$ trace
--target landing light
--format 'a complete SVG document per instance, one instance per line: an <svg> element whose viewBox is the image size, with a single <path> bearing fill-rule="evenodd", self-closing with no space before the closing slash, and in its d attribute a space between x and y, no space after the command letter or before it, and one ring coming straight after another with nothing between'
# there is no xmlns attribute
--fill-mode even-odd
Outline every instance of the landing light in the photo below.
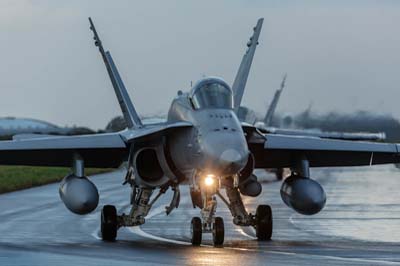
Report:
<svg viewBox="0 0 400 266"><path fill-rule="evenodd" d="M206 186L212 186L215 182L215 176L211 174L210 174L206 176L204 180Z"/></svg>

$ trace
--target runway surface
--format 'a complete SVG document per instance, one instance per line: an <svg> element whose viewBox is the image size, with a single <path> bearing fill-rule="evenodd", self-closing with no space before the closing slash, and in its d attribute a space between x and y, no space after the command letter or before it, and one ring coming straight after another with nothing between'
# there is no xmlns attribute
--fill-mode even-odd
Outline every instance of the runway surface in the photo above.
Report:
<svg viewBox="0 0 400 266"><path fill-rule="evenodd" d="M228 209L219 201L217 214L225 219L225 248L215 248L211 246L211 235L205 235L204 245L200 247L189 246L190 232L190 218L199 215L199 210L192 208L187 187L182 187L182 198L180 207L167 217L163 209L169 202L171 194L167 193L157 202L143 226L118 230L118 242L112 243L102 242L99 237L99 221L101 206L105 204L115 204L120 212L128 212L130 187L121 185L124 174L123 170L90 178L99 188L101 197L99 206L94 213L84 216L74 215L65 208L58 195L58 184L50 185L7 194L0 195L0 265L181 265L393 265L400 265L400 170L392 166L378 167L335 169L312 169L312 176L321 183L327 192L328 200L325 209L319 214L309 217L296 214L282 203L279 193L280 182L273 181L273 176L259 170L258 175L269 181L264 183L262 196L255 199L246 197L245 202L249 210L254 212L257 205L269 203L272 207L274 216L274 227L273 240L269 242L256 242L253 229L234 226Z"/></svg>

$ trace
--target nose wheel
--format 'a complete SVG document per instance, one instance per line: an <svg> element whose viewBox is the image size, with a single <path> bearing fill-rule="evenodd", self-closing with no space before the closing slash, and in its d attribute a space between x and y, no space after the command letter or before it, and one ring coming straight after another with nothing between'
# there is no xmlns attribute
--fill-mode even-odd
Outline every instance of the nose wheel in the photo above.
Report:
<svg viewBox="0 0 400 266"><path fill-rule="evenodd" d="M222 246L224 241L224 222L222 218L220 217L216 217L213 226L212 234L213 236L213 240L214 246Z"/></svg>
<svg viewBox="0 0 400 266"><path fill-rule="evenodd" d="M191 221L191 232L192 236L191 238L191 242L193 246L198 246L201 244L202 238L202 223L200 218L198 217L194 217Z"/></svg>
<svg viewBox="0 0 400 266"><path fill-rule="evenodd" d="M212 224L202 223L201 218L197 217L193 217L191 221L191 242L193 246L198 246L201 244L202 240L202 234L205 233L212 233L214 246L219 247L217 246L222 246L224 242L224 222L222 218L220 217L215 217L214 221Z"/></svg>

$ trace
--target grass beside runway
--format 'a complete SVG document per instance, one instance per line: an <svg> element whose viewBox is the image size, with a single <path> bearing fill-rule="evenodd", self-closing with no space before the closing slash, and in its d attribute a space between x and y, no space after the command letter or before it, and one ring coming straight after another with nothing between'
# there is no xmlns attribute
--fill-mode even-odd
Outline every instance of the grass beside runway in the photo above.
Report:
<svg viewBox="0 0 400 266"><path fill-rule="evenodd" d="M71 172L70 168L64 167L49 167L15 166L0 166L0 194L3 193L19 190L52 183L61 181L64 176ZM110 171L110 169L92 168L85 168L85 174L89 176L95 174L103 173Z"/></svg>

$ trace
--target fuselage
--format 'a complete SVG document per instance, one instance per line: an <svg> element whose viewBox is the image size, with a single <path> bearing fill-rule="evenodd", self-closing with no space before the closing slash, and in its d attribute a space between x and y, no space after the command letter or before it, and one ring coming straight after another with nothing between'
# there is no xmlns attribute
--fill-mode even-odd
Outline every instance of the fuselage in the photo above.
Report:
<svg viewBox="0 0 400 266"><path fill-rule="evenodd" d="M184 121L192 123L193 127L174 135L170 136L169 144L172 157L176 165L182 172L187 173L195 171L206 174L212 174L222 176L229 176L238 174L240 170L244 168L248 160L249 152L244 134L240 123L233 109L232 91L228 85L220 78L211 77L203 79L196 83L189 93L178 92L177 96L172 103L168 115L168 122Z"/></svg>

